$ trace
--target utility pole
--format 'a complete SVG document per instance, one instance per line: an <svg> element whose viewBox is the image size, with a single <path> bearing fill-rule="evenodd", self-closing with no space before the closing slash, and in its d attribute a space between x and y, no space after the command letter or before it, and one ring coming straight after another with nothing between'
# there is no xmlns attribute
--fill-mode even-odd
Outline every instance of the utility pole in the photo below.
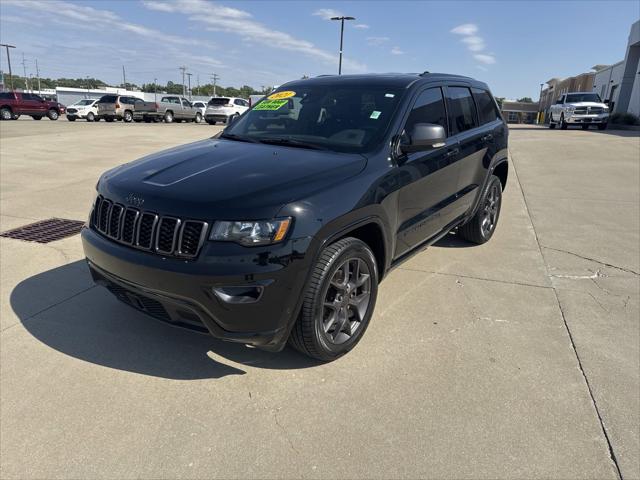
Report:
<svg viewBox="0 0 640 480"><path fill-rule="evenodd" d="M23 52L22 57L22 62L24 75L25 85L25 90L29 90L29 86L28 81L26 70L26 62L25 57Z"/></svg>
<svg viewBox="0 0 640 480"><path fill-rule="evenodd" d="M340 41L339 60L339 69L338 74L341 75L341 71L343 51L343 47L344 25L344 20L355 20L355 17L347 16L341 16L339 17L332 17L331 20L337 21L341 21Z"/></svg>
<svg viewBox="0 0 640 480"><path fill-rule="evenodd" d="M185 80L186 66L182 66L178 69L181 70L182 74L182 80L183 92L183 96L186 96L185 87Z"/></svg>
<svg viewBox="0 0 640 480"><path fill-rule="evenodd" d="M192 73L186 73L186 74L188 77L188 89L189 99L191 102L191 79Z"/></svg>
<svg viewBox="0 0 640 480"><path fill-rule="evenodd" d="M38 83L38 89L40 95L41 93L41 85L39 72L38 63L37 59L35 59L36 72Z"/></svg>
<svg viewBox="0 0 640 480"><path fill-rule="evenodd" d="M154 102L158 103L157 102L157 78L154 78Z"/></svg>
<svg viewBox="0 0 640 480"><path fill-rule="evenodd" d="M16 48L15 46L6 44L0 44L0 46L2 46L6 48L7 58L8 63L9 73L11 88L12 92L14 90L13 81L13 77L11 67L10 57L9 48Z"/></svg>
<svg viewBox="0 0 640 480"><path fill-rule="evenodd" d="M214 97L217 96L216 93L217 80L221 79L220 78L216 73L212 73L211 75L211 79L213 82L213 95Z"/></svg>
<svg viewBox="0 0 640 480"><path fill-rule="evenodd" d="M123 76L123 87L125 90L127 89L125 67L123 64L122 68Z"/></svg>
<svg viewBox="0 0 640 480"><path fill-rule="evenodd" d="M198 94L201 95L200 89L200 85L199 74L197 74L197 84Z"/></svg>

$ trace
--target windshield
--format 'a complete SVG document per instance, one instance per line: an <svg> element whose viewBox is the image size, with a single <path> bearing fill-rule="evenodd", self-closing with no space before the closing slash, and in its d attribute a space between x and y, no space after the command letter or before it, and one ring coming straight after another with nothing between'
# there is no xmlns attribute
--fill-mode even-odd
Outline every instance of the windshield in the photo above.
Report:
<svg viewBox="0 0 640 480"><path fill-rule="evenodd" d="M92 99L85 99L79 101L74 104L75 105L79 106L90 105L96 100Z"/></svg>
<svg viewBox="0 0 640 480"><path fill-rule="evenodd" d="M224 131L222 138L228 135L240 139L269 143L278 143L294 146L308 145L348 153L361 153L369 150L377 143L381 141L393 115L402 93L400 89L381 86L352 86L303 85L290 88L295 90L285 90L272 93Z"/></svg>
<svg viewBox="0 0 640 480"><path fill-rule="evenodd" d="M590 102L602 103L601 99L599 95L595 93L579 93L575 94L567 94L566 103Z"/></svg>
<svg viewBox="0 0 640 480"><path fill-rule="evenodd" d="M229 98L211 98L213 99L209 100L208 105L225 105L231 102Z"/></svg>

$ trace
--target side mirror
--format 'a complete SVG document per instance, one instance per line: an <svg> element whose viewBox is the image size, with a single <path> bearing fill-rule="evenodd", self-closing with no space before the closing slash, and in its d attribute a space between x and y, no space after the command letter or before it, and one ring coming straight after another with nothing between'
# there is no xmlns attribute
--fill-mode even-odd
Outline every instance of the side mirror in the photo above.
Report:
<svg viewBox="0 0 640 480"><path fill-rule="evenodd" d="M400 148L403 153L408 153L422 151L444 146L446 139L446 134L445 130L441 125L424 123L418 123L414 125L412 132L410 132L410 143L401 144Z"/></svg>

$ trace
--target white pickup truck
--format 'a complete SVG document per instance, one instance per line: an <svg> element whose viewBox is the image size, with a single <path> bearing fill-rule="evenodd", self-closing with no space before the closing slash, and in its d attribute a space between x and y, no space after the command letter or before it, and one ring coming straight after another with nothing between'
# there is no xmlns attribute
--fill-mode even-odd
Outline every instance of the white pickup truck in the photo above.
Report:
<svg viewBox="0 0 640 480"><path fill-rule="evenodd" d="M581 125L584 130L588 129L590 125L596 125L599 130L606 129L609 116L609 108L601 99L597 93L585 92L570 92L562 95L555 104L550 107L549 114L549 128L553 129L559 124L561 129L566 129L569 124Z"/></svg>

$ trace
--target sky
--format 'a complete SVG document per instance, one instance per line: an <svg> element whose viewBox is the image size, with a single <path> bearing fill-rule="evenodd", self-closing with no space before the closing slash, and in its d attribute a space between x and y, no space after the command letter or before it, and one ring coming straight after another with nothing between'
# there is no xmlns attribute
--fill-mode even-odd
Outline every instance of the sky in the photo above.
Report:
<svg viewBox="0 0 640 480"><path fill-rule="evenodd" d="M346 14L357 19L345 23L343 73L410 72L432 71L467 75L487 82L496 96L510 98L539 97L540 84L551 78L579 74L598 64L612 64L624 59L631 24L640 18L640 0L618 1L468 1L366 1L344 2L286 1L144 0L0 0L0 42L17 46L10 51L14 74L23 75L22 57L24 53L27 76L36 74L35 59L42 77L98 78L115 85L121 83L124 64L127 81L138 84L170 81L182 83L181 65L191 73L192 86L209 83L212 72L218 74L221 86L272 86L303 77L337 73L340 24L328 18ZM1 70L8 71L5 50L0 51Z"/></svg>

